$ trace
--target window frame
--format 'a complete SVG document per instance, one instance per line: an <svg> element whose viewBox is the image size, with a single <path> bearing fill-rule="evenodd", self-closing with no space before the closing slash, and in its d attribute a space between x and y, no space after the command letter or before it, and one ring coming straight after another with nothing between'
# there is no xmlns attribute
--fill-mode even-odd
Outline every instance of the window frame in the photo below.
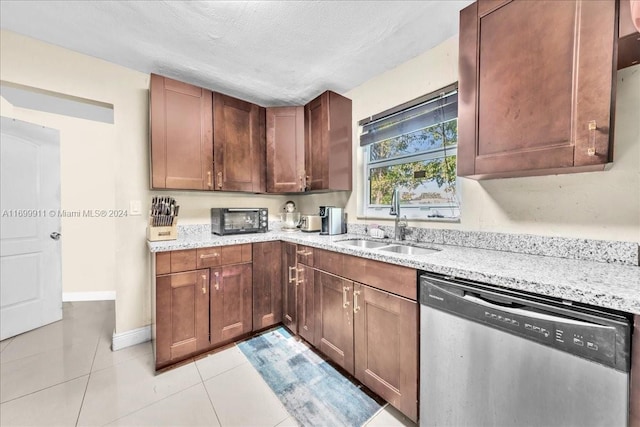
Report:
<svg viewBox="0 0 640 427"><path fill-rule="evenodd" d="M372 218L389 219L390 205L370 203L371 179L371 170L373 169L401 164L441 159L455 155L457 164L458 142L454 145L446 146L417 153L399 155L389 159L371 161L371 148L375 143L360 147L363 156L362 169L363 183L363 193L361 201L361 215L366 218ZM460 222L461 209L460 196L460 180L456 175L454 201L446 203L415 205L401 203L401 214L411 220L428 221ZM364 125L403 111L413 108L419 104L440 98L444 95L458 90L458 82L413 100L361 121L358 123L361 133ZM453 208L457 216L443 217L430 217L429 213L434 214ZM458 113L454 119L458 121Z"/></svg>

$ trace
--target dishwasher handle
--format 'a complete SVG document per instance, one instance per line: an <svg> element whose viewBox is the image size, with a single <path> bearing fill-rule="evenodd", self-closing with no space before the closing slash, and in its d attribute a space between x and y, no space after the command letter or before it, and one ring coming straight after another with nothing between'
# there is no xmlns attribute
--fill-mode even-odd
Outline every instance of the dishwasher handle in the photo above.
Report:
<svg viewBox="0 0 640 427"><path fill-rule="evenodd" d="M611 327L596 324L589 322L572 319L566 317L543 313L525 308L525 305L514 303L514 307L507 306L488 301L479 296L475 296L471 293L465 292L465 294L462 298L467 301L487 308L499 310L509 313L509 314L522 316L534 320L542 320L554 322L557 324L563 324L589 328L598 328L607 329ZM447 290L437 287L446 293Z"/></svg>

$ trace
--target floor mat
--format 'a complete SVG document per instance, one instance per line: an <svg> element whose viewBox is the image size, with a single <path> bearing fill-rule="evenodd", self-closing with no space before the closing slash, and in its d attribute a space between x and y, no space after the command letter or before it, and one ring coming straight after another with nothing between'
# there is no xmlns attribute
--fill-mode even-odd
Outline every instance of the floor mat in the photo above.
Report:
<svg viewBox="0 0 640 427"><path fill-rule="evenodd" d="M301 426L361 426L380 410L381 406L301 342L297 341L286 329L280 327L238 344L238 346L282 402L288 411Z"/></svg>

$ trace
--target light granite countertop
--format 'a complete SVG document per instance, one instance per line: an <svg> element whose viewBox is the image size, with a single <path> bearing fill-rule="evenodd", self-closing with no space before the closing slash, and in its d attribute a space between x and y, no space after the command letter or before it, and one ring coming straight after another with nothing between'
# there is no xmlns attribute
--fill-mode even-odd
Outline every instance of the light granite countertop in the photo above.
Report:
<svg viewBox="0 0 640 427"><path fill-rule="evenodd" d="M636 314L640 314L640 267L554 257L431 243L411 244L440 250L426 255L404 255L345 245L338 243L343 240L368 238L358 234L348 234L332 236L322 236L317 233L270 231L266 233L229 236L212 235L207 228L179 234L178 240L159 242L147 242L151 252L158 252L280 240L415 268L421 270L449 275L493 285L516 289ZM395 243L387 238L388 243Z"/></svg>

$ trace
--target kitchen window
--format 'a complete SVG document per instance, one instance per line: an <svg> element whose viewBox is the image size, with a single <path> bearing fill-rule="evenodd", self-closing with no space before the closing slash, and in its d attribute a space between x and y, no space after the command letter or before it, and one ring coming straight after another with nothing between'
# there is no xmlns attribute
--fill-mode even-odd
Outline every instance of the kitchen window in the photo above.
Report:
<svg viewBox="0 0 640 427"><path fill-rule="evenodd" d="M387 218L389 212L393 188L400 187L401 213L409 219L459 219L460 207L456 171L457 143L457 83L359 122L362 127L360 143L364 151L364 169L365 183L363 216Z"/></svg>

